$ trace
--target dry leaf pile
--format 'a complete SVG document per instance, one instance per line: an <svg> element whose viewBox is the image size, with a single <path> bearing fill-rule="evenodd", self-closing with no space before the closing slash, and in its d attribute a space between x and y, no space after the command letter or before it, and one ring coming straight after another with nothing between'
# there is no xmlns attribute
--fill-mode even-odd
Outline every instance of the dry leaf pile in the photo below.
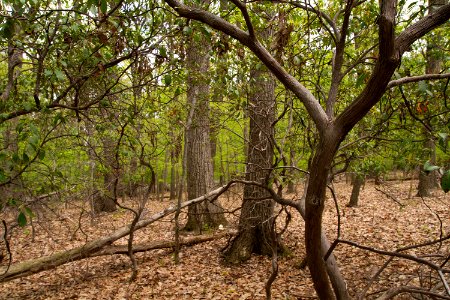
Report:
<svg viewBox="0 0 450 300"><path fill-rule="evenodd" d="M120 255L95 257L71 263L27 277L0 284L0 298L5 299L265 299L265 283L271 273L271 259L266 257L256 256L240 266L224 266L221 262L220 252L227 242L227 237L194 246L182 248L180 265L174 265L172 249L154 250L136 254L139 273L136 281L130 283L130 262L128 256ZM435 197L423 199L415 197L408 199L410 182L391 181L378 188L369 182L360 193L360 207L346 208L352 187L342 182L334 184L340 211L341 229L341 238L378 249L392 251L405 246L439 238L441 232L448 233L450 229L450 196L437 191ZM36 216L32 227L15 228L10 241L14 262L40 257L77 246L113 231L131 220L131 214L123 210L93 218L89 214L87 209L80 215L81 208L88 205L80 201L73 201L65 205L55 202L34 208ZM288 256L279 258L279 274L272 287L273 299L303 299L314 298L314 292L307 268L299 268L305 253L303 242L303 223L300 216L291 208L293 218L282 238L291 251ZM334 251L348 284L351 295L356 296L388 258L341 243ZM428 268L407 260L395 258L374 282L367 294L367 298L376 298L381 292L394 286L434 284L437 275ZM135 243L173 239L173 215L136 232ZM330 195L323 223L331 243L336 237L338 225L335 205ZM450 241L441 244L406 252L415 255L434 255L450 253ZM221 201L231 210L240 204L239 190L222 197ZM154 213L170 205L169 200L159 201L150 200L147 204L148 213ZM231 226L236 225L237 214L230 214ZM283 227L284 217L278 217L279 227ZM126 245L126 237L118 242ZM399 201L402 205L390 198L387 194ZM288 197L296 197L300 195L284 195ZM407 295L397 299L409 299ZM387 192L382 193L377 188Z"/></svg>

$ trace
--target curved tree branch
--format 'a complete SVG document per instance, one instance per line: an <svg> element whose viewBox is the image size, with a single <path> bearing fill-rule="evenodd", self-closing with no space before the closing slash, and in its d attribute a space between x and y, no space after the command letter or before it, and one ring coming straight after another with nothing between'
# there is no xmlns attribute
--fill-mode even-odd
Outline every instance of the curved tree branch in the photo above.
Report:
<svg viewBox="0 0 450 300"><path fill-rule="evenodd" d="M396 68L400 63L400 58L405 51L407 51L412 43L433 29L447 21L450 17L450 3L438 9L433 13L425 17L407 28L396 38L394 36L394 30L395 8L394 1L383 2L382 11L379 21L379 34L380 38L379 45L379 58L370 78L366 86L359 96L337 117L336 122L337 127L345 133L352 129L356 123L360 121L367 113L379 100L384 93Z"/></svg>
<svg viewBox="0 0 450 300"><path fill-rule="evenodd" d="M320 132L324 132L327 127L329 120L324 110L310 91L284 69L278 61L270 54L268 50L259 43L251 38L250 34L242 30L236 26L213 14L204 10L187 6L176 0L164 0L170 6L182 17L199 21L204 23L228 35L237 40L242 44L250 49L267 67L278 79L283 84L297 96L301 100L315 124Z"/></svg>
<svg viewBox="0 0 450 300"><path fill-rule="evenodd" d="M236 6L241 12L244 18L248 30L249 36L251 39L256 40L256 38L252 22L251 21L245 3L244 3L239 0L230 0L232 3L236 5Z"/></svg>
<svg viewBox="0 0 450 300"><path fill-rule="evenodd" d="M415 76L407 77L402 78L390 81L387 87L388 89L394 87L405 84L410 83L412 83L424 80L436 80L441 79L450 78L450 73L445 73L443 74L427 74Z"/></svg>

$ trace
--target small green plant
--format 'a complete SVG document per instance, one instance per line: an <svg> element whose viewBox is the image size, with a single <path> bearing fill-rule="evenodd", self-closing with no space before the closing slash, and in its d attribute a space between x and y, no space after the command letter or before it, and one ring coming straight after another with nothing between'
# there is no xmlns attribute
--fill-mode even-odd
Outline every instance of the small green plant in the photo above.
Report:
<svg viewBox="0 0 450 300"><path fill-rule="evenodd" d="M441 178L440 177L440 182L442 190L446 193L450 191L450 169L434 165L429 161L428 161L424 163L423 169L427 174L433 171L437 171ZM443 133L439 133L438 136L438 145L445 154L447 152L449 139L447 134Z"/></svg>

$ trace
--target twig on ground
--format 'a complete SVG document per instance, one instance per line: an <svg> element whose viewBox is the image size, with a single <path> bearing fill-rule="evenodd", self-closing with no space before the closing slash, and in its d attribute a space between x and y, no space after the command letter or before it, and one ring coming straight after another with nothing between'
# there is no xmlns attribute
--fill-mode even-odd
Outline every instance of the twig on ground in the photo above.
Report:
<svg viewBox="0 0 450 300"><path fill-rule="evenodd" d="M376 190L382 193L387 196L387 197L395 202L401 206L399 207L404 207L405 205L401 203L398 199L391 194L386 191L384 191L377 187L375 187Z"/></svg>

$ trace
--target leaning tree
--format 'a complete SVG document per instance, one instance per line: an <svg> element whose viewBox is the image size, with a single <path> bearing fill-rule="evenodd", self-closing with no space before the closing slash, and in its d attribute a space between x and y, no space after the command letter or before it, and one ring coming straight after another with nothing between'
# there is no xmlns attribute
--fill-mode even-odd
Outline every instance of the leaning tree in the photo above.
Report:
<svg viewBox="0 0 450 300"><path fill-rule="evenodd" d="M392 75L401 64L401 58L410 48L413 43L435 28L445 23L450 18L450 5L444 5L422 18L407 23L406 28L398 25L397 7L404 4L392 0L380 1L379 14L372 19L376 26L377 43L370 49L365 49L356 57L349 57L346 52L349 42L356 33L349 30L352 23L358 22L358 14L365 14L364 5L370 5L364 1L345 0L342 7L338 7L334 17L307 2L274 1L269 3L265 2L248 3L237 0L231 0L242 14L246 30L204 9L185 4L177 0L164 0L182 17L200 21L232 37L251 50L286 88L293 92L303 104L314 123L319 136L310 167L309 182L304 200L305 238L308 265L316 292L320 299L347 298L345 291L333 284L334 293L328 275L324 258L322 219L326 197L326 190L333 161L341 143L356 124L377 104L388 89L397 85L418 80L419 77L399 79L391 82ZM262 45L255 31L253 21L264 22L264 20L258 19L247 6L262 5L281 5L281 3L288 3L315 15L320 21L324 30L328 33L332 40L329 85L322 87L328 89L328 94L322 102L304 85L287 71L268 49ZM370 71L363 88L357 91L350 102L343 103L349 99L342 99L342 85L344 78L348 78L356 65L367 60L368 53L371 57ZM290 204L300 208L301 204L295 202ZM422 75L421 80L428 78ZM212 5L209 9L215 9Z"/></svg>

